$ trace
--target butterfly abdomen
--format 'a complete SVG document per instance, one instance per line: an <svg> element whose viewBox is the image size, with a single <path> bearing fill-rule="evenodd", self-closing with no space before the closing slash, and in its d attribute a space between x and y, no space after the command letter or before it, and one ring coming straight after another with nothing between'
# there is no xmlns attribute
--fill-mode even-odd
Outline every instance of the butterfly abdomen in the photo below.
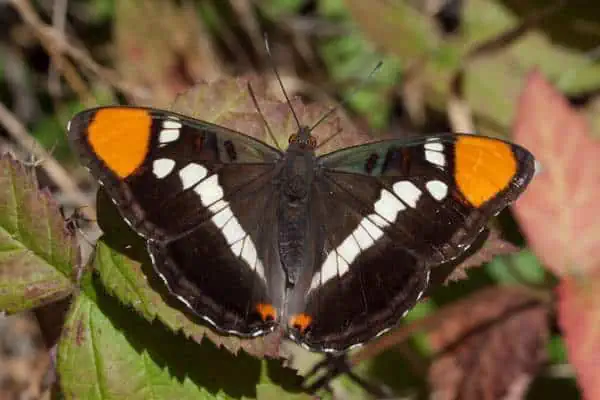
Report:
<svg viewBox="0 0 600 400"><path fill-rule="evenodd" d="M305 262L306 252L306 242L308 238L308 217L311 195L311 188L314 175L315 158L312 152L299 149L295 151L288 151L283 161L284 165L280 182L281 187L278 214L278 245L282 267L286 275L288 286L295 286Z"/></svg>

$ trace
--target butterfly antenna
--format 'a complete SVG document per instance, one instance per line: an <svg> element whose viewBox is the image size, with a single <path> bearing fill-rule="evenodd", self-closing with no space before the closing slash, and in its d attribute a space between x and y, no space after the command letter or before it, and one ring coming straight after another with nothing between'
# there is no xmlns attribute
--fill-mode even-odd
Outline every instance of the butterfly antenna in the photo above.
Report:
<svg viewBox="0 0 600 400"><path fill-rule="evenodd" d="M270 126L259 105L253 89L250 83L251 82L248 82L247 87L252 100L257 110L263 121L264 125L266 128L269 136L274 143L277 148L281 151L283 151L278 142L273 132L270 127Z"/></svg>
<svg viewBox="0 0 600 400"><path fill-rule="evenodd" d="M291 111L299 129L302 129L302 126L294 109L292 106L290 99L285 89L282 81L275 64L273 60L272 54L271 52L267 34L265 32L264 39L266 51L269 57L271 67L276 77L280 87L283 93L287 103Z"/></svg>
<svg viewBox="0 0 600 400"><path fill-rule="evenodd" d="M373 69L352 91L345 99L340 102L337 106L333 107L329 110L310 127L309 131L313 131L316 127L328 118L342 106L346 104L358 91L364 87L367 82L369 82L373 75L380 69L383 64L380 60ZM327 141L330 140L328 137Z"/></svg>

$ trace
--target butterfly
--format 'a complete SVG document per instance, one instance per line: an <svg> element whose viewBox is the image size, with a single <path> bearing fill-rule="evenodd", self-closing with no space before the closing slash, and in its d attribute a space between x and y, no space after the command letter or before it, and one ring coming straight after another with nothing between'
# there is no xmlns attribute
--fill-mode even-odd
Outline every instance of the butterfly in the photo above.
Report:
<svg viewBox="0 0 600 400"><path fill-rule="evenodd" d="M486 223L520 195L534 175L534 156L523 147L497 139L467 134L445 134L409 139L381 140L316 156L316 139L306 125L290 136L288 149L282 151L243 133L166 110L137 107L116 106L88 109L74 116L67 129L71 143L83 162L117 206L124 220L144 239L155 270L170 291L188 311L194 313L218 331L248 337L260 336L280 326L288 337L310 350L337 353L361 344L391 329L418 301L428 287L431 268L462 256L485 228Z"/></svg>

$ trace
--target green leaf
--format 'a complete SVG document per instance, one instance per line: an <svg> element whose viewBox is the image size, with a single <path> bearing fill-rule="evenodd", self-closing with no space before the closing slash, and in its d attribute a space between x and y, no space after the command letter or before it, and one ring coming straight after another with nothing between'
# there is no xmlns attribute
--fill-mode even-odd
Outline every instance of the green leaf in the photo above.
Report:
<svg viewBox="0 0 600 400"><path fill-rule="evenodd" d="M51 152L52 156L63 163L67 162L72 164L73 160L72 153L69 146L65 132L66 121L77 112L82 111L83 107L81 103L77 102L72 102L63 105L57 113L49 115L39 120L32 129L31 134L43 148Z"/></svg>
<svg viewBox="0 0 600 400"><path fill-rule="evenodd" d="M330 38L320 46L320 52L331 76L335 84L342 85L342 93L347 104L366 118L374 128L383 128L387 123L389 118L390 88L398 81L401 68L397 58L384 55L376 51L374 46L366 40L363 34L356 29L352 29L346 34ZM350 21L350 14L339 0L320 3L320 14L328 19ZM383 62L383 67L367 80L367 76L379 61ZM365 85L356 91L361 82L365 82Z"/></svg>
<svg viewBox="0 0 600 400"><path fill-rule="evenodd" d="M32 308L67 296L72 291L72 282L73 270L78 258L78 250L73 234L67 230L57 205L53 202L47 192L39 190L37 180L32 172L20 163L8 156L0 156L0 310L12 313Z"/></svg>
<svg viewBox="0 0 600 400"><path fill-rule="evenodd" d="M294 371L281 367L278 361L261 361L243 353L235 356L205 341L200 345L179 334L174 334L157 322L150 323L105 293L98 280L88 277L83 284L82 290L72 304L58 348L57 366L61 379L61 386L66 398L103 399L217 399L244 398L268 398L269 393L279 393L281 399L288 394L298 395L300 379Z"/></svg>
<svg viewBox="0 0 600 400"><path fill-rule="evenodd" d="M567 350L565 345L564 338L558 335L553 335L550 339L548 343L548 353L550 362L556 364L564 364L568 362L567 354Z"/></svg>
<svg viewBox="0 0 600 400"><path fill-rule="evenodd" d="M546 274L535 254L528 250L523 250L508 256L496 257L486 266L486 270L490 276L500 283L510 285L527 283L532 284L543 284L546 278Z"/></svg>
<svg viewBox="0 0 600 400"><path fill-rule="evenodd" d="M507 136L515 116L515 104L527 73L537 67L544 74L560 84L561 90L575 94L594 90L600 82L600 64L590 62L590 56L578 50L559 45L541 29L534 27L523 28L524 19L517 17L504 3L493 0L471 0L466 2L461 14L461 30L452 35L443 36L433 18L408 2L379 0L367 2L359 0L345 0L348 8L365 36L369 37L376 46L399 58L405 68L420 62L418 70L422 75L426 104L441 112L446 112L451 93L453 79L459 70L463 71L464 97L470 107L479 132L495 136ZM494 50L490 50L475 57L466 57L474 50L488 43L495 43ZM561 18L566 18L566 14L561 11L553 16L555 25L561 26ZM544 5L540 5L537 11L542 13ZM522 32L520 36L512 35L516 32ZM573 22L567 18L565 25Z"/></svg>
<svg viewBox="0 0 600 400"><path fill-rule="evenodd" d="M91 13L95 20L102 20L114 18L115 10L116 6L115 4L115 0L96 0L90 3L90 9Z"/></svg>
<svg viewBox="0 0 600 400"><path fill-rule="evenodd" d="M304 0L268 0L266 1L262 1L257 4L261 9L273 18L284 16L297 12L304 4Z"/></svg>

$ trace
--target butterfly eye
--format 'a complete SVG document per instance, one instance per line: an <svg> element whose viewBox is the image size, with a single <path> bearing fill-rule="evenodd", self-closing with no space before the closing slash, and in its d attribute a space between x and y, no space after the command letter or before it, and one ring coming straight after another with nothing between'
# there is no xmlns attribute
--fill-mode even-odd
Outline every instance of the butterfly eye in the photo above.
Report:
<svg viewBox="0 0 600 400"><path fill-rule="evenodd" d="M289 140L289 144L291 144L297 142L297 136L298 138L297 134L292 134L291 136L290 134Z"/></svg>
<svg viewBox="0 0 600 400"><path fill-rule="evenodd" d="M309 138L309 146L314 149L317 145L317 139L315 137L311 136Z"/></svg>

